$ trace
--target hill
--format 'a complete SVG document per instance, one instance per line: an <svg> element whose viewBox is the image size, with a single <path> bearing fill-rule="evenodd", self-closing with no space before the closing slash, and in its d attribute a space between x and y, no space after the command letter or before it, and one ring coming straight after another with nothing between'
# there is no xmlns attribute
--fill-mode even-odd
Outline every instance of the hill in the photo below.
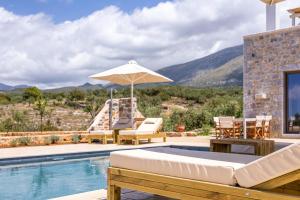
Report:
<svg viewBox="0 0 300 200"><path fill-rule="evenodd" d="M19 89L23 89L28 87L30 86L24 85L20 85L12 86L0 83L0 91L9 91Z"/></svg>
<svg viewBox="0 0 300 200"><path fill-rule="evenodd" d="M89 83L85 83L85 84L78 86L73 86L57 88L44 90L44 91L54 93L67 92L72 90L77 89L85 91L88 90L103 89L104 87L104 86L100 84L96 84L94 85Z"/></svg>
<svg viewBox="0 0 300 200"><path fill-rule="evenodd" d="M191 86L196 87L201 87L237 85L240 86L242 85L243 73L243 45L238 45L240 46L236 46L224 49L213 54L185 63L171 66L158 70L158 72L174 80L175 84Z"/></svg>

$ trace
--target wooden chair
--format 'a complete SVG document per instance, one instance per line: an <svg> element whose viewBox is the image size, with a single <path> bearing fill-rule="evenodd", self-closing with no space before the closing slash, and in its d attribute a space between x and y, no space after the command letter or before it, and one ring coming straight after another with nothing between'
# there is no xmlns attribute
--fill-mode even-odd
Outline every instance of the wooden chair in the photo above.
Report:
<svg viewBox="0 0 300 200"><path fill-rule="evenodd" d="M241 128L240 124L235 123L234 119L236 118L232 117L219 117L220 130L221 136L222 137L226 138L235 137L239 137L241 132Z"/></svg>
<svg viewBox="0 0 300 200"><path fill-rule="evenodd" d="M123 140L130 140L133 142L134 140L134 144L137 145L139 144L139 140L146 139L148 139L149 144L150 143L152 138L163 138L163 142L166 142L166 133L162 132L160 132L161 127L162 129L162 125L163 121L162 118L146 118L140 126L135 130L120 130L119 133L117 141L118 145L119 143L120 145Z"/></svg>
<svg viewBox="0 0 300 200"><path fill-rule="evenodd" d="M271 136L271 127L272 129L271 124L272 120L272 116L266 116L265 119L265 137L266 137L270 138Z"/></svg>
<svg viewBox="0 0 300 200"><path fill-rule="evenodd" d="M271 124L272 116L256 116L255 134L255 138L258 138L256 137L263 139L267 137L270 138L271 132Z"/></svg>
<svg viewBox="0 0 300 200"><path fill-rule="evenodd" d="M264 139L265 137L265 122L267 121L259 119L258 119L256 120L255 129L255 134L254 139Z"/></svg>
<svg viewBox="0 0 300 200"><path fill-rule="evenodd" d="M94 141L92 140L97 140L102 141L102 144L107 144L108 139L114 140L113 141L114 144L116 142L114 138L113 131L114 130L99 130L97 131L90 131L88 135L87 136L88 143L90 144Z"/></svg>
<svg viewBox="0 0 300 200"><path fill-rule="evenodd" d="M215 131L216 137L216 139L222 138L221 137L220 124L219 117L213 117Z"/></svg>

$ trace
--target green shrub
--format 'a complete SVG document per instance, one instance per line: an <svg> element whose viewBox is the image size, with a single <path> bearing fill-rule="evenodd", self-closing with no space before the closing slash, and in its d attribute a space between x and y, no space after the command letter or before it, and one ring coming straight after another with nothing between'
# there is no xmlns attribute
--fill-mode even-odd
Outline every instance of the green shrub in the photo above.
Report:
<svg viewBox="0 0 300 200"><path fill-rule="evenodd" d="M51 140L50 137L44 137L44 144L46 145L50 145L51 144Z"/></svg>
<svg viewBox="0 0 300 200"><path fill-rule="evenodd" d="M18 143L22 146L27 146L31 144L32 142L32 138L26 136L18 138Z"/></svg>
<svg viewBox="0 0 300 200"><path fill-rule="evenodd" d="M10 141L10 146L12 147L16 147L18 144L18 140L16 139L14 139Z"/></svg>
<svg viewBox="0 0 300 200"><path fill-rule="evenodd" d="M143 111L145 117L159 117L161 112L161 108L157 106L156 107L154 106L148 106L150 107L146 107L144 111L144 113Z"/></svg>
<svg viewBox="0 0 300 200"><path fill-rule="evenodd" d="M211 134L211 126L206 124L202 126L201 136L202 135L206 135L204 136L209 135Z"/></svg>
<svg viewBox="0 0 300 200"><path fill-rule="evenodd" d="M168 132L174 131L175 128L170 118L168 117L164 117L163 120L163 131Z"/></svg>
<svg viewBox="0 0 300 200"><path fill-rule="evenodd" d="M60 137L55 135L51 135L50 138L50 142L51 144L55 144L59 142L58 141L60 140Z"/></svg>
<svg viewBox="0 0 300 200"><path fill-rule="evenodd" d="M73 135L72 136L72 142L75 144L79 143L81 139L81 135L75 134Z"/></svg>

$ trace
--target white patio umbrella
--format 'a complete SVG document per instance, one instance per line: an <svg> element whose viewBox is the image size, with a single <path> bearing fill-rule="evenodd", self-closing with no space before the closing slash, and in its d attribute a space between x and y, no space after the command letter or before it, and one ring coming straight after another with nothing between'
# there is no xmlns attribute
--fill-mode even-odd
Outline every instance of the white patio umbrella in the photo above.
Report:
<svg viewBox="0 0 300 200"><path fill-rule="evenodd" d="M133 61L129 61L127 64L96 74L95 74L89 77L91 78L99 80L109 81L109 82L121 85L131 85L131 126L133 127L134 123L133 119L134 115L133 110L133 88L134 84L151 83L172 82L172 80L166 77L148 69L139 65L136 61L132 60Z"/></svg>

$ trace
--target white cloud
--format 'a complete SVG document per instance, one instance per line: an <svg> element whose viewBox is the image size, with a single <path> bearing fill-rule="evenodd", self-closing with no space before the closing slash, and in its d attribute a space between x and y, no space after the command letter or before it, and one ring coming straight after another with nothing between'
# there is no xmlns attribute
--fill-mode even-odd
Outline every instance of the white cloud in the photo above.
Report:
<svg viewBox="0 0 300 200"><path fill-rule="evenodd" d="M147 67L154 69L195 59L224 48L242 43L242 36L247 34L264 31L265 22L264 5L258 1L248 0L236 0L228 3L228 0L176 0L178 1L161 3L154 7L138 9L129 14L114 6L104 8L78 20L55 24L50 17L43 14L38 14L26 16L19 16L0 7L0 82L14 84L33 84L43 87L49 87L83 83L89 81L87 77L92 74L126 62L131 59L135 59ZM278 11L284 13L283 9L295 7L295 0L280 4ZM290 22L286 14L280 14L281 26L287 26Z"/></svg>

